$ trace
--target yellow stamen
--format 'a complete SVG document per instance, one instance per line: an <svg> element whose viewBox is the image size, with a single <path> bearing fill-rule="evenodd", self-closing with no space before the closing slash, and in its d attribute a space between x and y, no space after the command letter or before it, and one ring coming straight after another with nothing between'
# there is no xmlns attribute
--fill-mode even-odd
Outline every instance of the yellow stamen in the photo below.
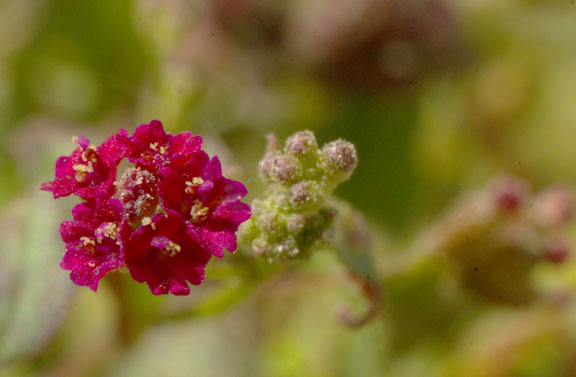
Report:
<svg viewBox="0 0 576 377"><path fill-rule="evenodd" d="M192 181L186 181L185 183L187 187L186 186L185 192L189 194L193 194L194 193L197 186L198 186L205 182L204 181L201 177L194 177L193 176Z"/></svg>
<svg viewBox="0 0 576 377"><path fill-rule="evenodd" d="M118 233L118 229L117 224L113 223L110 223L106 225L105 230L105 236L112 239L116 239Z"/></svg>
<svg viewBox="0 0 576 377"><path fill-rule="evenodd" d="M181 246L176 243L169 241L169 244L162 250L163 252L171 257L175 256L177 254L181 251Z"/></svg>
<svg viewBox="0 0 576 377"><path fill-rule="evenodd" d="M96 245L95 241L89 238L84 236L85 237L80 237L80 240L84 246L87 251L93 254L95 251L95 245Z"/></svg>
<svg viewBox="0 0 576 377"><path fill-rule="evenodd" d="M208 207L204 207L202 202L198 199L194 200L194 204L191 209L190 213L192 220L192 222L196 222L201 221L205 219L208 213L209 209Z"/></svg>
<svg viewBox="0 0 576 377"><path fill-rule="evenodd" d="M84 182L88 173L92 173L94 170L92 164L92 162L87 162L87 164L76 164L72 167L75 172L75 179L79 182Z"/></svg>

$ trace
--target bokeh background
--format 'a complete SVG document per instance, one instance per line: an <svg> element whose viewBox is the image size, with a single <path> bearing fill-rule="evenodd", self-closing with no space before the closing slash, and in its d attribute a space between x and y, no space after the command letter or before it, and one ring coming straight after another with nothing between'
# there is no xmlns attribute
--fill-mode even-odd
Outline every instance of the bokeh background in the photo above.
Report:
<svg viewBox="0 0 576 377"><path fill-rule="evenodd" d="M570 256L561 264L537 263L528 278L538 292L537 298L519 303L496 296L480 297L454 277L446 258L408 258L427 248L426 237L457 199L476 191L501 174L514 175L536 190L560 184L570 192L576 175L576 3L567 0L187 0L0 0L0 376L275 376L508 377L576 376L576 266ZM257 269L275 269L264 279L250 279L252 269L237 267L233 258L249 258L249 249L226 257L188 297L157 297L122 273L104 278L97 293L73 285L58 265L64 249L58 233L60 222L68 218L75 199L54 200L38 187L52 178L56 157L72 152L71 136L82 134L97 144L121 127L129 130L157 118L173 133L189 129L203 136L208 150L221 156L228 176L246 182L250 200L264 194L256 166L265 149L265 136L273 131L281 140L297 130L312 129L321 143L342 137L356 144L360 161L356 174L336 193L363 213L372 235L371 251L382 291L381 314L359 329L346 326L336 315L343 304L359 314L368 305L346 268L330 251L320 251L307 261L272 267L259 263ZM558 231L569 250L576 231L570 224ZM463 247L481 253L492 246L479 237ZM510 282L503 278L495 290L507 291ZM503 274L516 282L516 269L510 268Z"/></svg>

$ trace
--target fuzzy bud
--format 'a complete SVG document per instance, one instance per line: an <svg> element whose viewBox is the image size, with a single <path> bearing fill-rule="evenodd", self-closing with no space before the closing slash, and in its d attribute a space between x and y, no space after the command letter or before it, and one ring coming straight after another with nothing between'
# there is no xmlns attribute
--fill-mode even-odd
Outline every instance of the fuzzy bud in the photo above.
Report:
<svg viewBox="0 0 576 377"><path fill-rule="evenodd" d="M352 143L342 140L338 140L333 142L326 144L321 151L321 158L322 166L331 177L337 182L341 182L347 180L355 170L358 162L358 158L356 150Z"/></svg>
<svg viewBox="0 0 576 377"><path fill-rule="evenodd" d="M272 212L268 212L259 217L258 221L259 225L263 232L267 234L271 234L277 231L279 227L279 223L276 214Z"/></svg>
<svg viewBox="0 0 576 377"><path fill-rule="evenodd" d="M279 141L274 133L271 133L266 136L267 143L266 146L266 151L269 152L275 152L279 151L280 147Z"/></svg>
<svg viewBox="0 0 576 377"><path fill-rule="evenodd" d="M285 260L292 259L299 255L300 251L298 244L295 238L291 236L288 236L273 242L263 237L256 238L252 243L252 247L255 253L268 258L269 262L272 262L276 260Z"/></svg>
<svg viewBox="0 0 576 377"><path fill-rule="evenodd" d="M267 256L271 254L272 253L272 249L268 242L264 239L264 238L261 237L254 239L251 246L255 253L259 255Z"/></svg>
<svg viewBox="0 0 576 377"><path fill-rule="evenodd" d="M525 203L530 191L525 182L513 177L505 176L498 178L493 184L491 189L495 202L496 208L500 211L505 213L508 212L512 212L516 210Z"/></svg>
<svg viewBox="0 0 576 377"><path fill-rule="evenodd" d="M314 135L311 131L306 130L296 133L287 139L285 149L285 153L293 155L299 157L309 157L317 151L318 147L316 139Z"/></svg>
<svg viewBox="0 0 576 377"><path fill-rule="evenodd" d="M296 257L300 252L297 242L294 237L289 236L275 243L273 248L273 252L276 259L288 259Z"/></svg>
<svg viewBox="0 0 576 377"><path fill-rule="evenodd" d="M272 181L272 173L274 166L274 162L276 158L280 155L276 152L267 152L259 163L258 165L258 169L260 177L263 181Z"/></svg>
<svg viewBox="0 0 576 377"><path fill-rule="evenodd" d="M299 232L304 228L306 224L306 217L300 214L293 214L287 217L286 226L288 232L294 234Z"/></svg>
<svg viewBox="0 0 576 377"><path fill-rule="evenodd" d="M260 163L259 168L261 177L272 182L279 182L287 184L297 181L300 178L302 170L297 160L293 157L279 154L272 152L268 152Z"/></svg>
<svg viewBox="0 0 576 377"><path fill-rule="evenodd" d="M272 178L280 182L284 183L288 183L295 182L301 175L301 168L299 165L297 160L290 156L278 156L274 161L271 174Z"/></svg>
<svg viewBox="0 0 576 377"><path fill-rule="evenodd" d="M559 225L565 221L549 221L542 211L547 205L546 200L553 191L548 190L543 194L536 195L531 193L531 189L527 182L517 178L504 176L497 178L485 188L461 201L442 219L435 225L433 238L424 237L427 244L437 244L434 248L448 256L455 266L455 274L464 289L480 297L496 302L509 305L527 305L538 297L538 291L531 278L533 271L540 262L545 261L561 264L568 256L570 250ZM550 211L556 213L563 213L566 206L565 194L559 194L558 199L558 211ZM550 216L550 219L564 218L565 214L560 216ZM534 203L540 203L540 208Z"/></svg>
<svg viewBox="0 0 576 377"><path fill-rule="evenodd" d="M308 208L313 206L319 203L323 196L322 190L320 184L314 181L302 181L292 186L290 190L289 199L291 205L295 208Z"/></svg>
<svg viewBox="0 0 576 377"><path fill-rule="evenodd" d="M240 235L244 243L250 244L255 254L263 256L269 260L306 259L316 249L320 248L332 239L332 229L337 212L333 207L324 205L325 198L329 197L337 184L349 178L357 164L356 150L352 144L341 140L327 144L320 152L313 132L303 131L292 135L287 141L282 151L274 135L269 135L267 151L259 166L260 175L269 185L266 191L266 197L262 200L255 200L252 205L252 217L241 229Z"/></svg>
<svg viewBox="0 0 576 377"><path fill-rule="evenodd" d="M557 227L562 227L572 219L573 215L573 194L571 189L565 186L558 185L550 188L540 195L534 207L534 212L533 216L538 219L539 222L546 226Z"/></svg>

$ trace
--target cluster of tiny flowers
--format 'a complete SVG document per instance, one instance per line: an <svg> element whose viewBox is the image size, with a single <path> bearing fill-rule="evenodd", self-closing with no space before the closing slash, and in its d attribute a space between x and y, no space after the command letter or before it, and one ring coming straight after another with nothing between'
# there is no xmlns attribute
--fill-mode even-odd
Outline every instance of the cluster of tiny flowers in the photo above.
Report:
<svg viewBox="0 0 576 377"><path fill-rule="evenodd" d="M240 201L248 192L242 183L222 177L221 164L217 157L210 158L202 149L202 138L188 131L173 135L166 133L158 120L138 127L131 136L123 129L96 147L83 137L73 138L78 147L70 156L60 157L56 163L56 179L42 185L42 189L51 192L57 198L74 194L84 200L72 210L73 221L63 221L60 231L67 248L61 264L62 269L71 271L70 276L73 282L96 291L101 278L111 271L127 268L133 278L139 282L146 282L153 294L187 295L190 291L188 282L198 286L205 278L205 266L212 256L223 257L223 247L232 252L237 249L236 232L241 223L249 219L251 210L249 205ZM132 165L117 180L117 168L124 159Z"/></svg>
<svg viewBox="0 0 576 377"><path fill-rule="evenodd" d="M331 142L319 148L313 132L303 131L291 136L286 142L285 149L281 150L274 136L269 139L268 150L259 165L259 173L263 181L269 184L266 199L252 202L253 218L240 228L243 241L250 244L254 252L265 257L271 261L307 257L313 249L329 239L328 235L337 212L326 200L338 184L348 179L356 168L358 159L354 145L344 140Z"/></svg>

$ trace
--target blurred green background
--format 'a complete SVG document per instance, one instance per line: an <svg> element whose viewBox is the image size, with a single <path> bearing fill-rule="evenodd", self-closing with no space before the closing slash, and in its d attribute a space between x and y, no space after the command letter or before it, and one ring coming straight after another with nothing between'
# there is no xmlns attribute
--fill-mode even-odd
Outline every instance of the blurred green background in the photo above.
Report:
<svg viewBox="0 0 576 377"><path fill-rule="evenodd" d="M532 277L542 297L525 305L509 305L476 297L451 276L450 266L443 259L427 258L403 268L403 259L456 198L485 186L495 175L514 174L538 190L560 182L572 188L576 171L576 3L568 0L197 0L0 0L0 237L0 376L277 376L508 377L576 376L576 266L571 258L561 265L538 264ZM264 188L257 175L257 162L264 152L266 133L275 132L281 140L297 130L312 129L322 143L341 137L356 144L360 161L356 174L337 193L363 213L373 234L372 251L384 297L380 316L361 328L348 328L335 315L343 304L360 313L367 305L334 253L320 252L310 260L276 268L264 282L249 279L250 269L237 270L234 260L247 251L216 261L204 284L187 297L157 297L122 273L104 278L97 294L73 285L58 265L64 249L57 230L75 203L73 198L55 201L38 187L53 177L55 158L72 152L71 136L81 134L98 144L120 127L129 130L158 118L171 133L189 129L205 138L206 149L221 156L227 176L244 181L250 192L248 200L261 196ZM570 246L576 230L571 224L563 231Z"/></svg>

